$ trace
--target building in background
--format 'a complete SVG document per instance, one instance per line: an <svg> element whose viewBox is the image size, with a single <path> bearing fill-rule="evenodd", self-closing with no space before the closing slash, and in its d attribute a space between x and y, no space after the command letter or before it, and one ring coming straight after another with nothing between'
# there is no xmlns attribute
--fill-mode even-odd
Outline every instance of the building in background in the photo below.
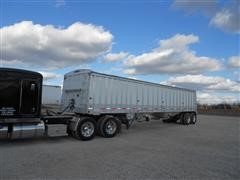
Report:
<svg viewBox="0 0 240 180"><path fill-rule="evenodd" d="M44 85L43 84L42 97L42 104L45 105L49 104L51 105L56 104L54 105L59 105L61 101L61 98L62 90L61 86Z"/></svg>

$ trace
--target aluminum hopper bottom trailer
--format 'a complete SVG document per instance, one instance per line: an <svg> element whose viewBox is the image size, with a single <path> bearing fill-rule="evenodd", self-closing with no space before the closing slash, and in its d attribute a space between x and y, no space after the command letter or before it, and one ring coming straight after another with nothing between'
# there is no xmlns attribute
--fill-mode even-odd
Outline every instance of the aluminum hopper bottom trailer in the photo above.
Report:
<svg viewBox="0 0 240 180"><path fill-rule="evenodd" d="M82 140L90 140L97 134L104 137L113 137L120 132L122 123L129 128L134 121L139 121L144 120L149 121L152 117L157 118L163 118L165 122L176 122L179 120L182 125L196 124L197 114L196 92L192 90L168 86L142 81L99 73L84 69L78 70L65 74L63 87L61 107L61 112L50 112L46 115L41 114L42 76L41 74L35 72L16 69L0 68L0 139L15 138L37 137L47 133L48 126L52 124L66 124L66 130L69 135Z"/></svg>

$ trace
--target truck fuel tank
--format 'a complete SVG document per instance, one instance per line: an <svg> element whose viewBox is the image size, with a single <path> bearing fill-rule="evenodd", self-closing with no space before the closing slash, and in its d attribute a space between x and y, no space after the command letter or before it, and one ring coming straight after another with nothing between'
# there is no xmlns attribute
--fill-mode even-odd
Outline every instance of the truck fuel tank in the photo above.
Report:
<svg viewBox="0 0 240 180"><path fill-rule="evenodd" d="M18 139L33 138L40 137L45 135L45 125L42 121L39 123L22 123L7 125L0 125L0 139Z"/></svg>
<svg viewBox="0 0 240 180"><path fill-rule="evenodd" d="M10 136L11 138L11 139L28 138L34 138L39 137L44 135L45 131L45 126L43 122L36 124L23 123L21 124L14 124L13 126L13 130Z"/></svg>

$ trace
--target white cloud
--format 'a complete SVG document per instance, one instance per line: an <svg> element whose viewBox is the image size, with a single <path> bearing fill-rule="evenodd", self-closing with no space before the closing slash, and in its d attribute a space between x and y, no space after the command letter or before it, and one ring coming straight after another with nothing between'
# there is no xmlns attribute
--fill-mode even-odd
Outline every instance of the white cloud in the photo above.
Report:
<svg viewBox="0 0 240 180"><path fill-rule="evenodd" d="M201 104L213 104L228 103L230 104L239 102L239 97L228 95L220 95L205 93L198 93L197 96L197 102Z"/></svg>
<svg viewBox="0 0 240 180"><path fill-rule="evenodd" d="M131 74L164 74L162 73L171 74L186 74L184 73L193 74L197 74L206 71L213 71L221 69L221 63L216 59L208 57L202 56L196 56L196 53L192 50L188 49L190 44L199 42L198 36L192 35L187 35L177 34L169 39L161 40L159 47L147 53L144 53L136 56L132 55L128 56L124 63L127 68L124 73Z"/></svg>
<svg viewBox="0 0 240 180"><path fill-rule="evenodd" d="M240 92L240 83L235 81L230 80L223 77L216 76L212 77L213 76L195 75L184 75L186 76L171 77L166 81L165 81L161 83L173 86L179 86L192 89L199 90L206 90L223 91L236 92Z"/></svg>
<svg viewBox="0 0 240 180"><path fill-rule="evenodd" d="M50 72L39 71L39 74L40 72L43 76L43 79L46 81L52 79L58 78L62 77L62 75Z"/></svg>
<svg viewBox="0 0 240 180"><path fill-rule="evenodd" d="M106 52L111 48L113 36L110 32L104 30L103 27L90 24L85 24L78 22L73 24L66 28L57 28L52 25L46 25L34 24L30 21L24 21L12 25L3 27L0 29L3 37L1 43L2 53L1 55L3 63L18 62L25 65L49 68L60 68L92 62L96 58Z"/></svg>
<svg viewBox="0 0 240 180"><path fill-rule="evenodd" d="M168 39L162 40L160 40L160 48L165 49L171 48L184 50L188 47L185 47L190 44L199 42L199 37L192 34L188 35L180 34L176 34L176 35Z"/></svg>
<svg viewBox="0 0 240 180"><path fill-rule="evenodd" d="M233 73L234 77L236 80L237 81L240 83L240 71L234 71Z"/></svg>
<svg viewBox="0 0 240 180"><path fill-rule="evenodd" d="M228 63L229 61L229 66L235 68L240 68L240 56L233 56L229 58Z"/></svg>
<svg viewBox="0 0 240 180"><path fill-rule="evenodd" d="M210 25L212 25L225 31L230 32L236 33L240 33L240 24L239 17L240 15L239 10L240 8L236 7L230 7L226 8L228 7L224 8L215 14L212 18L210 22Z"/></svg>
<svg viewBox="0 0 240 180"><path fill-rule="evenodd" d="M239 22L240 11L239 0L235 0L225 1L221 3L220 2L215 0L205 1L183 0L185 1L179 0L175 0L172 6L176 9L184 10L186 12L191 14L196 12L202 14L210 19L210 23L209 24L218 28L224 31L234 33L240 33L240 20Z"/></svg>
<svg viewBox="0 0 240 180"><path fill-rule="evenodd" d="M119 53L109 53L103 57L103 60L106 62L115 62L121 60L122 60L128 56L128 53L126 52L121 52Z"/></svg>

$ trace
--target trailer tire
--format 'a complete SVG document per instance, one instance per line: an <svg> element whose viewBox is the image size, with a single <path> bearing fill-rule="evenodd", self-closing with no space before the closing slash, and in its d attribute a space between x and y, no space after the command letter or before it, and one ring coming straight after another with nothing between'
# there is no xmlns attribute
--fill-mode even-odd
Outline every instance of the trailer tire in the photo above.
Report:
<svg viewBox="0 0 240 180"><path fill-rule="evenodd" d="M182 115L181 122L182 120L182 124L187 125L189 125L191 122L191 114L189 113L185 113Z"/></svg>
<svg viewBox="0 0 240 180"><path fill-rule="evenodd" d="M93 118L89 117L81 117L79 121L78 122L76 130L74 134L75 136L75 138L80 139L85 141L93 139L96 133L96 122Z"/></svg>
<svg viewBox="0 0 240 180"><path fill-rule="evenodd" d="M109 116L105 116L102 118L100 118L98 124L99 122L99 134L103 137L107 138L111 138L115 136L116 134L120 132L121 128L121 121L116 118L117 117Z"/></svg>
<svg viewBox="0 0 240 180"><path fill-rule="evenodd" d="M197 118L196 113L191 113L191 124L196 124L197 120Z"/></svg>

